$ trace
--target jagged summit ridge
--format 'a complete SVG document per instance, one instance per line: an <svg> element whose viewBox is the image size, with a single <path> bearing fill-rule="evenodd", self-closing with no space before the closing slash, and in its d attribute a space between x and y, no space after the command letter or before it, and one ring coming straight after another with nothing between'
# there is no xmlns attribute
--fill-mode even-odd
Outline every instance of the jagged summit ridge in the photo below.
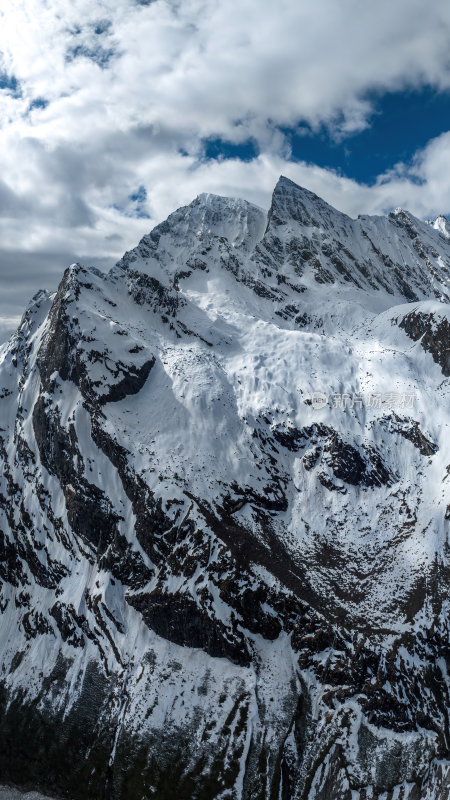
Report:
<svg viewBox="0 0 450 800"><path fill-rule="evenodd" d="M450 243L442 233L443 225L432 228L399 208L386 217L362 216L355 220L338 211L314 194L282 176L275 187L268 214L245 201L208 194L200 195L189 205L180 209L159 225L119 262L119 267L131 267L173 282L189 277L193 271L230 270L244 282L260 289L263 284L272 296L283 299L282 281L297 286L299 291L332 284L339 293L350 285L365 292L375 290L380 293L377 302L382 302L381 294L410 301L433 297L447 302L450 272ZM386 298L385 307L395 303Z"/></svg>
<svg viewBox="0 0 450 800"><path fill-rule="evenodd" d="M347 216L333 207L312 191L295 183L284 176L280 176L272 195L271 206L269 212L269 220L273 217L281 222L286 222L290 220L307 221L309 211L315 221L322 217L326 220L329 216L337 218Z"/></svg>
<svg viewBox="0 0 450 800"><path fill-rule="evenodd" d="M431 224L435 230L440 231L438 232L448 240L450 237L450 222L448 218L443 215L439 215Z"/></svg>
<svg viewBox="0 0 450 800"><path fill-rule="evenodd" d="M258 240L263 235L265 223L265 213L262 209L243 200L204 193L200 195L189 205L179 209L169 216L167 220L154 228L150 234L143 237L137 248L125 254L118 265L127 266L136 262L155 260L167 266L181 264L196 257L200 261L210 248L224 240L234 249L247 253L251 251Z"/></svg>

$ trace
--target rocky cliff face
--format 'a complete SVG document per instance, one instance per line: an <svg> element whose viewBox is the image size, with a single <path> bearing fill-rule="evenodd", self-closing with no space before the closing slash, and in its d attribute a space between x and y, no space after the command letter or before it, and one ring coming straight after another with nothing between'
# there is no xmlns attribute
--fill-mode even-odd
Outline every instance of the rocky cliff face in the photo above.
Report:
<svg viewBox="0 0 450 800"><path fill-rule="evenodd" d="M41 291L28 307L17 333L0 351L0 609L0 778L76 798L223 800L444 800L450 792L448 589L449 585L450 454L448 441L450 244L442 217L430 226L399 209L387 217L350 219L282 177L277 185L269 214L243 201L202 195L154 230L108 274L76 265L67 270L54 297Z"/></svg>

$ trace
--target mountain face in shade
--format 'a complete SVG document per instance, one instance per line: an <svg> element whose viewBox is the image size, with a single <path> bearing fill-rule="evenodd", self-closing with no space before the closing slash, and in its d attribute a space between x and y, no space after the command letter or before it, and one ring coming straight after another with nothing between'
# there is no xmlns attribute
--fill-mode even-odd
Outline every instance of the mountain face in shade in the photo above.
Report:
<svg viewBox="0 0 450 800"><path fill-rule="evenodd" d="M0 609L0 779L78 800L395 800L446 800L450 791L449 677L450 363L450 240L445 217L428 224L399 209L385 217L348 218L310 192L281 177L275 189L269 213L241 200L202 194L148 234L107 274L75 264L67 270L55 295L40 291L32 300L15 335L0 350Z"/></svg>

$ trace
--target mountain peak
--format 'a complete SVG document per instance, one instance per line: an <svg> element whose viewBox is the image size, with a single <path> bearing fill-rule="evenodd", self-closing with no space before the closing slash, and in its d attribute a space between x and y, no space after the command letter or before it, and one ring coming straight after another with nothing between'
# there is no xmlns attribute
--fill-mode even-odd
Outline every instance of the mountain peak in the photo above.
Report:
<svg viewBox="0 0 450 800"><path fill-rule="evenodd" d="M281 174L273 191L271 207L269 213L269 223L282 224L292 220L308 225L324 224L328 228L328 220L332 217L337 217L341 220L350 218L336 209L320 197L310 190L297 184Z"/></svg>
<svg viewBox="0 0 450 800"><path fill-rule="evenodd" d="M241 198L228 197L211 193L201 193L191 203L176 210L164 221L143 237L137 247L126 253L118 263L119 267L127 267L132 263L143 272L154 271L156 263L172 275L174 268L185 269L187 265L203 263L205 255L213 244L221 240L227 240L233 249L249 253L263 235L267 220L267 213L259 207Z"/></svg>
<svg viewBox="0 0 450 800"><path fill-rule="evenodd" d="M309 197L313 200L321 202L325 202L323 199L307 188L300 185L283 175L280 175L273 193L274 196L281 195L288 193L295 193L293 194Z"/></svg>
<svg viewBox="0 0 450 800"><path fill-rule="evenodd" d="M440 233L447 239L450 239L450 220L445 216L441 213L432 223L432 227Z"/></svg>
<svg viewBox="0 0 450 800"><path fill-rule="evenodd" d="M450 222L441 216L434 224L426 225L404 210L397 209L384 218L365 215L355 220L335 208L310 190L281 175L274 189L269 213L245 200L206 192L200 194L188 205L179 208L142 239L138 246L124 255L117 266L149 274L166 285L177 284L179 278L188 279L193 273L226 270L241 278L265 283L264 291L279 297L278 283L267 288L273 277L267 271L276 273L277 279L292 282L294 274L303 281L303 290L310 280L313 286L334 283L339 286L352 284L362 290L382 290L411 301L426 297L448 298L446 279L439 258L447 260L447 242L450 238ZM404 280L405 262L405 246L409 253L408 280ZM399 229L403 229L401 247L399 243ZM428 270L427 257L432 265L433 273ZM438 246L445 249L437 257ZM422 261L417 262L418 251ZM442 288L436 288L436 279Z"/></svg>
<svg viewBox="0 0 450 800"><path fill-rule="evenodd" d="M341 213L318 195L309 189L296 183L285 176L281 175L277 182L273 192L272 201L284 200L288 197L293 198L295 202L306 203L331 209L334 213Z"/></svg>

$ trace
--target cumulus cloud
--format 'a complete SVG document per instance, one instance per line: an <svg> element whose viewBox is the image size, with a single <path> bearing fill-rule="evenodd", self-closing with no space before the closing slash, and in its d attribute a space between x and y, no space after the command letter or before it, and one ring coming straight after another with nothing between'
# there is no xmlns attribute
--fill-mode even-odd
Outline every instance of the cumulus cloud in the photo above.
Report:
<svg viewBox="0 0 450 800"><path fill-rule="evenodd" d="M74 258L109 265L168 213L203 190L242 196L267 207L278 174L285 173L348 213L378 213L401 204L422 217L450 211L450 133L433 140L409 165L398 165L369 188L312 164L292 163L283 127L307 126L311 129L325 128L339 140L372 124L371 93L432 86L439 90L450 90L450 6L446 0L379 0L378 4L344 0L278 0L240 0L160 0L2 0L0 20L0 318L13 318L41 284L53 289L64 266ZM212 136L237 143L253 140L260 155L248 162L205 159L205 141Z"/></svg>

